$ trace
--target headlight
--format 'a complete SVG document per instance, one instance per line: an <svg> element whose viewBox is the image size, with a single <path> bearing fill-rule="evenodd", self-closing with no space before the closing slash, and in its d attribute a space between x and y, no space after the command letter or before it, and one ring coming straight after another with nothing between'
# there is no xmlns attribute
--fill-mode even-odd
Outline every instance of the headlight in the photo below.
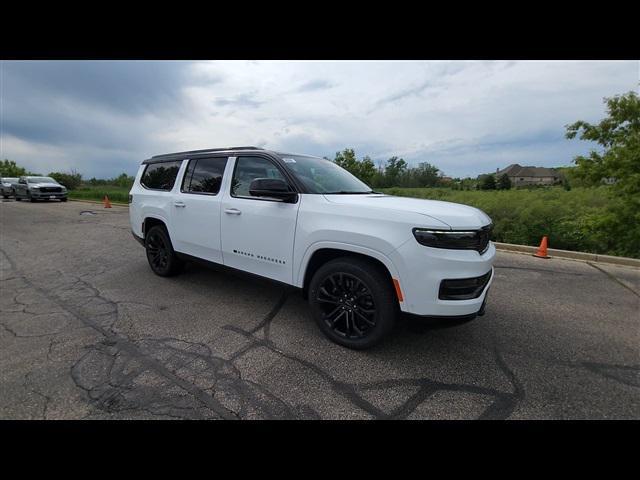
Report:
<svg viewBox="0 0 640 480"><path fill-rule="evenodd" d="M475 250L482 254L488 249L492 225L489 225L479 230L470 230L460 231L414 228L413 231L414 236L419 243L427 247L460 250Z"/></svg>
<svg viewBox="0 0 640 480"><path fill-rule="evenodd" d="M28 187L32 190L39 190L40 187L36 186L35 186Z"/></svg>

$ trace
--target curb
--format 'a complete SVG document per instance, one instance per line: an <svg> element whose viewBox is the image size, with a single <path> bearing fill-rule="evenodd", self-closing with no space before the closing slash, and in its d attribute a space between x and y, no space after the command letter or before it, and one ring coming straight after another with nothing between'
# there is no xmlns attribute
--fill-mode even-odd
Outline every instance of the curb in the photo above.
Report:
<svg viewBox="0 0 640 480"><path fill-rule="evenodd" d="M571 251L548 248L548 253L551 257L578 260L629 266L640 268L640 259L612 256L592 253ZM503 243L497 242L493 242L497 250L521 253L528 253L533 254L537 252L538 247Z"/></svg>

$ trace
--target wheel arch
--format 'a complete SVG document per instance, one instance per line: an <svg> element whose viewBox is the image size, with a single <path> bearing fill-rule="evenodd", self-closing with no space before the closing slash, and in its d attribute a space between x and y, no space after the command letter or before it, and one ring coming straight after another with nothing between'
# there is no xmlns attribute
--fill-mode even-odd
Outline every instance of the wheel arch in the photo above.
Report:
<svg viewBox="0 0 640 480"><path fill-rule="evenodd" d="M387 274L390 284L398 293L398 287L395 285L399 278L398 272L394 264L389 258L377 251L362 247L347 244L325 243L309 248L303 259L300 267L296 286L302 288L303 295L305 299L307 298L308 288L311 279L317 270L327 262L336 258L345 257L353 257L365 260L377 266Z"/></svg>
<svg viewBox="0 0 640 480"><path fill-rule="evenodd" d="M170 237L167 222L162 218L150 215L149 215L144 218L142 225L142 230L143 238L146 238L146 233L153 227L157 225L163 225Z"/></svg>

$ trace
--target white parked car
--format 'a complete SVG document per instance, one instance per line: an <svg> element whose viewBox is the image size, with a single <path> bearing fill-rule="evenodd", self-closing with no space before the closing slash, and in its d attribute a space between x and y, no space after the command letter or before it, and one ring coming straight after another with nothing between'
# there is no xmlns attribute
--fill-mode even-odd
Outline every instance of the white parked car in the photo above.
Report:
<svg viewBox="0 0 640 480"><path fill-rule="evenodd" d="M179 273L185 261L194 260L233 268L300 288L308 299L315 320L326 336L342 345L357 349L373 346L389 333L399 312L420 316L470 319L483 314L487 293L492 281L495 248L490 241L491 219L477 208L447 202L397 197L374 192L350 173L328 160L317 157L268 151L253 146L184 152L156 156L144 161L138 171L130 195L130 217L132 233L145 248L151 269L158 275L169 276Z"/></svg>

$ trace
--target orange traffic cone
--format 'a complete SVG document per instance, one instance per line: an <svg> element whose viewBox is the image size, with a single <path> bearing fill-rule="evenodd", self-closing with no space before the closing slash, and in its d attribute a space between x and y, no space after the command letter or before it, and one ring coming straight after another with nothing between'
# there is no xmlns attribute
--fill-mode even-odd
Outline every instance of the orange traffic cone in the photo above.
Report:
<svg viewBox="0 0 640 480"><path fill-rule="evenodd" d="M105 195L103 200L104 206L104 208L112 208L112 207L107 195Z"/></svg>
<svg viewBox="0 0 640 480"><path fill-rule="evenodd" d="M547 236L543 236L541 243L538 250L533 256L540 258L544 258L546 259L550 258L547 253L547 245L548 241Z"/></svg>

